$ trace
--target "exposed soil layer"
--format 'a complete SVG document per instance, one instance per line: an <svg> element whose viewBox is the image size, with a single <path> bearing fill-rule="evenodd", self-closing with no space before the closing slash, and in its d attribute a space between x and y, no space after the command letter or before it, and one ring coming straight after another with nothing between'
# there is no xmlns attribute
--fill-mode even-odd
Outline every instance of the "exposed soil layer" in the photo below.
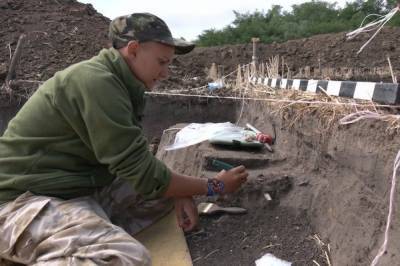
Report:
<svg viewBox="0 0 400 266"><path fill-rule="evenodd" d="M188 236L193 258L200 265L208 265L204 261L212 260L224 263L228 257L218 256L218 252L227 256L233 246L232 256L245 265L251 265L263 252L258 245L266 246L271 239L269 235L265 234L266 243L261 243L259 237L247 237L246 242L255 250L241 249L237 247L245 237L235 233L242 230L249 236L254 234L252 227L265 229L269 226L278 232L287 231L289 235L278 234L278 243L299 251L304 259L314 259L320 263L325 262L317 252L305 253L295 247L299 243L305 244L308 240L307 235L317 234L325 244L330 244L330 257L333 265L370 265L382 242L388 208L388 194L394 159L400 145L397 131L390 130L390 122L371 120L362 121L349 125L340 125L336 119L328 128L325 124L332 120L332 112L327 112L327 107L307 112L308 105L297 106L292 105L286 113L277 112L278 108L275 104L250 101L246 101L242 112L242 102L238 101L235 109L236 117L230 121L235 122L241 113L240 124L250 123L262 131L268 133L272 132L272 123L276 125L277 138L273 153L266 151L235 150L211 146L206 142L183 149L167 152L162 148L173 142L174 130L166 131L162 137L157 156L178 172L195 176L212 177L217 172L210 172L206 166L208 158L212 157L236 165L245 165L250 175L247 187L235 195L226 198L219 205L244 207L249 209L249 214L238 217L227 216L208 218L202 218L203 234ZM394 217L390 233L390 239L387 252L381 261L381 265L396 265L398 261L398 250L400 246L400 221ZM283 193L274 193L269 181L289 175L292 181L291 189ZM276 246L271 253L290 261L298 261L293 253L285 253ZM267 192L280 201L273 208L267 205L262 195ZM272 224L269 214L284 217ZM289 230L291 226L301 228L298 236ZM396 197L395 213L399 212L400 200ZM223 99L220 107L215 107L215 112L223 112ZM298 225L292 222L304 218L304 224ZM303 265L313 265L311 260ZM175 125L171 128L179 128L183 125ZM293 243L289 238L293 234ZM249 226L242 226L247 221ZM183 102L188 100L176 98ZM197 121L194 114L193 122Z"/></svg>
<svg viewBox="0 0 400 266"><path fill-rule="evenodd" d="M190 234L186 236L194 265L254 265L254 261L269 252L277 257L291 262L295 265L312 265L314 259L321 265L326 265L322 247L311 237L315 233L310 225L310 221L305 211L299 212L289 207L279 206L279 199L277 193L284 187L289 190L292 182L286 177L275 179L260 177L257 181L248 183L239 193L229 200L216 200L220 206L240 206L248 208L247 214L241 215L216 214L211 216L202 216L200 220L201 230ZM269 201L265 198L263 191L267 186L269 190L269 195L273 195L273 200Z"/></svg>
<svg viewBox="0 0 400 266"><path fill-rule="evenodd" d="M163 135L157 156L178 172L204 177L213 177L217 172L211 170L208 162L210 157L224 161L234 165L245 164L250 174L249 181L237 193L218 198L199 197L196 202L214 202L223 207L233 206L246 208L248 212L242 215L217 214L212 216L201 216L200 221L200 230L186 235L188 243L194 265L254 265L254 261L266 254L270 253L280 258L291 262L295 265L312 265L314 260L323 265L327 265L324 253L324 246L319 245L311 236L318 235L311 223L306 210L302 208L294 208L290 206L280 205L281 201L293 194L297 195L304 184L298 185L300 178L276 174L268 170L270 165L282 164L284 160L278 156L274 156L265 150L232 150L225 147L213 146L206 142L184 149L169 152L165 152L164 146L172 141L174 134L169 131ZM265 193L271 196L272 200L266 200ZM181 128L183 124L178 124L172 128Z"/></svg>
<svg viewBox="0 0 400 266"><path fill-rule="evenodd" d="M284 259L293 263L292 265L312 265L312 260L320 261L320 265L325 265L325 263L321 263L322 255L321 251L317 246L315 240L311 239L312 232L306 215L300 216L295 216L290 209L282 207L273 209L260 208L255 204L249 214L238 217L222 216L221 217L201 218L200 223L204 230L202 234L191 235L187 236L187 240L191 253L194 265L253 265L255 261L267 253L270 253L279 258Z"/></svg>

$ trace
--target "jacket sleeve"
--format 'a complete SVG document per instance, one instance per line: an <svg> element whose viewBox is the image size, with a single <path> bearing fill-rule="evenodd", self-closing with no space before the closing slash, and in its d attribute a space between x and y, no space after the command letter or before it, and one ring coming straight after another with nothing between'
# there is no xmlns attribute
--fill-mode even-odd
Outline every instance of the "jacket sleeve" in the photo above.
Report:
<svg viewBox="0 0 400 266"><path fill-rule="evenodd" d="M113 74L105 72L95 75L95 78L81 78L86 73L76 73L65 78L62 83L54 98L54 103L61 113L88 148L92 150L97 160L102 164L107 165L111 174L129 181L136 191L148 199L159 197L165 192L170 181L171 175L170 171L163 163L153 156L149 150L147 141L137 121L127 88Z"/></svg>

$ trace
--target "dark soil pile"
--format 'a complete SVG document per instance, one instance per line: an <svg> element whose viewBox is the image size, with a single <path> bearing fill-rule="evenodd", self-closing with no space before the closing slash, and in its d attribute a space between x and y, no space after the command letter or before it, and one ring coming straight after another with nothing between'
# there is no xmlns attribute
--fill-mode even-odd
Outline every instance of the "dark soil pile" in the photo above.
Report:
<svg viewBox="0 0 400 266"><path fill-rule="evenodd" d="M0 30L0 40L3 45L0 49L0 84L4 80L9 66L10 56L14 51L19 37L22 33L28 34L25 43L16 77L18 79L43 81L51 77L56 71L61 70L72 64L88 58L98 53L101 48L108 46L107 32L110 20L97 12L90 4L83 4L73 0L2 0L0 4L0 21L3 26ZM395 73L400 72L400 48L397 42L400 37L400 28L384 28L359 56L356 52L368 39L371 34L365 34L353 40L346 40L345 33L318 35L313 37L289 41L285 43L259 44L257 53L260 60L265 62L268 58L278 55L284 58L285 69L282 74L287 75L287 67L293 76L304 78L321 78L351 80L392 81L386 57L390 57ZM236 69L238 64L246 64L251 61L252 51L252 44L230 45L206 48L202 47L197 48L190 54L177 57L172 64L170 77L157 90L180 90L200 87L206 85L208 70L213 62L222 66L225 75Z"/></svg>
<svg viewBox="0 0 400 266"><path fill-rule="evenodd" d="M107 45L107 34L109 19L100 14L89 4L83 4L73 0L32 0L28 1L20 0L1 0L0 5L0 42L2 46L0 50L0 84L5 78L10 60L10 52L14 52L19 37L23 32L28 36L25 40L19 65L16 75L16 79L35 80L45 80L49 78L56 72L72 64L91 57L97 54L99 50Z"/></svg>
<svg viewBox="0 0 400 266"><path fill-rule="evenodd" d="M270 57L277 56L283 58L293 76L301 78L316 78L349 80L392 81L388 65L387 56L389 56L395 73L399 78L400 68L400 47L397 42L400 37L400 28L385 27L368 46L357 56L357 52L373 33L363 34L351 40L346 39L345 33L329 34L318 35L313 37L289 41L285 43L258 44L257 53L259 61L266 62ZM251 63L252 53L252 43L241 45L233 45L205 48L198 48L192 53L179 58L180 65L187 69L186 77L204 77L212 62L223 66L225 75L237 69L237 65ZM288 69L285 65L284 76L286 77ZM305 73L308 66L310 74ZM280 67L279 74L283 72Z"/></svg>

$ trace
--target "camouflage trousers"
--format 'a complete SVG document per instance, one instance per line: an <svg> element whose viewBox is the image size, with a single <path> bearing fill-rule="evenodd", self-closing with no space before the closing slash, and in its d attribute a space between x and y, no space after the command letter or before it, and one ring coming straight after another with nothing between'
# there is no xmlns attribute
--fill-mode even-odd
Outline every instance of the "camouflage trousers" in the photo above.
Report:
<svg viewBox="0 0 400 266"><path fill-rule="evenodd" d="M150 255L146 248L132 236L138 232L153 223L171 210L172 202L166 199L144 201L125 181L115 180L112 185L96 192L93 196L81 197L69 200L62 200L54 197L38 196L27 191L15 200L0 206L0 258L27 265L151 265Z"/></svg>

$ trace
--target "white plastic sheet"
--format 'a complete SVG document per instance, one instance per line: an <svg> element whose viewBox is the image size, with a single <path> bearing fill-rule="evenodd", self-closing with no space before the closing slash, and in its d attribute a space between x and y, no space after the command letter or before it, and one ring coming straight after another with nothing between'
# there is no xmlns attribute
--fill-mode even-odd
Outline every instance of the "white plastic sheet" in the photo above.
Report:
<svg viewBox="0 0 400 266"><path fill-rule="evenodd" d="M268 253L259 259L255 261L256 265L257 266L291 266L292 264L291 262L285 261L274 256L273 254Z"/></svg>
<svg viewBox="0 0 400 266"><path fill-rule="evenodd" d="M202 142L211 138L218 135L228 133L238 133L243 132L244 128L235 125L229 122L223 123L192 123L182 129L176 134L174 143L166 147L166 150L173 150L182 148L186 147Z"/></svg>

